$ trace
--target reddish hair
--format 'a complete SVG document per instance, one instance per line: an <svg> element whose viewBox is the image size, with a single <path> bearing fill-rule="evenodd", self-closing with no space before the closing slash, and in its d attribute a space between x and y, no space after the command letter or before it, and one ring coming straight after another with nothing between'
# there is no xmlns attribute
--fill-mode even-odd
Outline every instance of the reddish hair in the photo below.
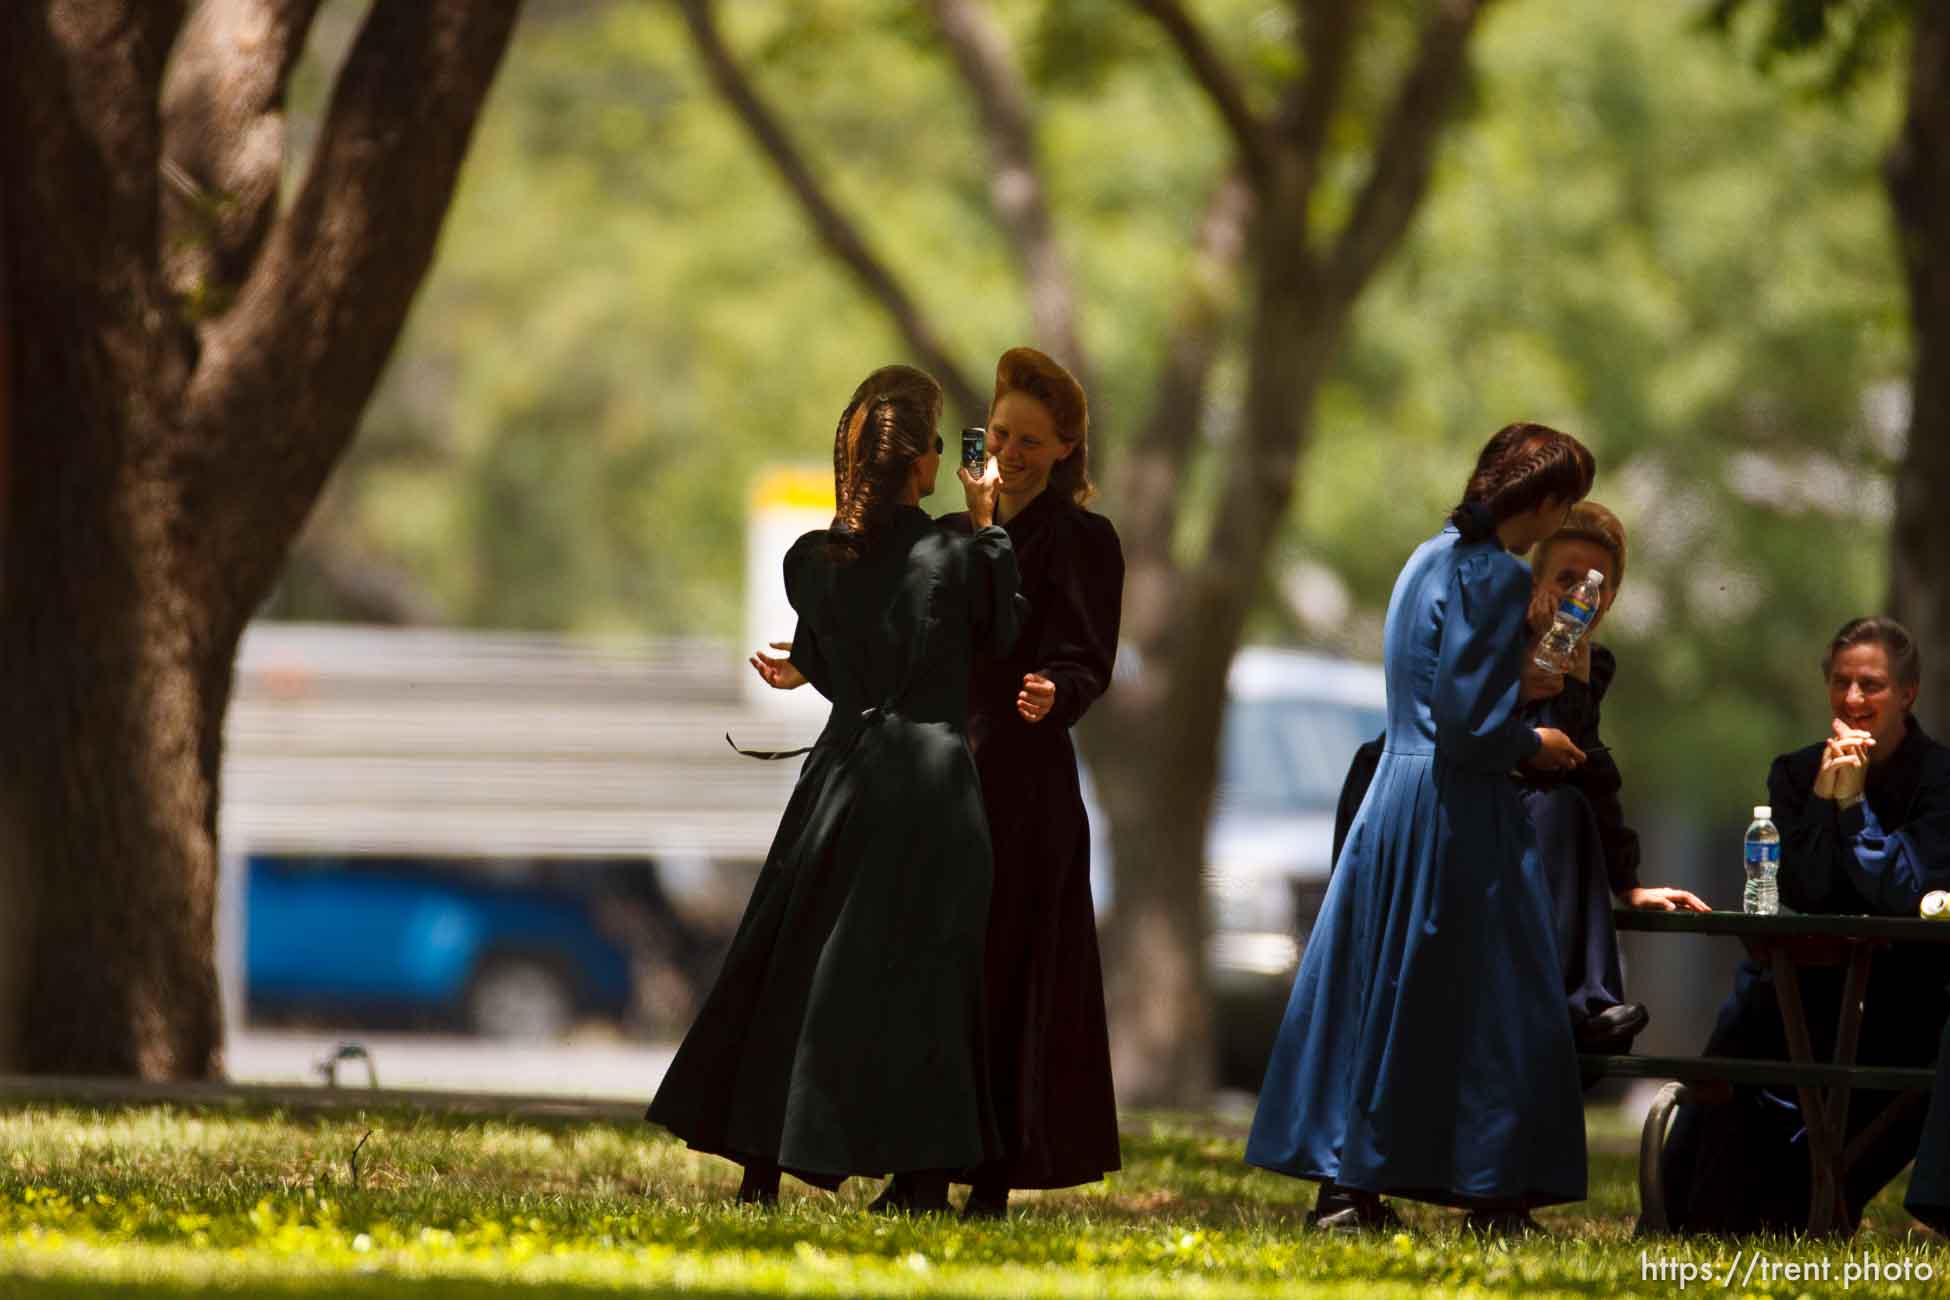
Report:
<svg viewBox="0 0 1950 1300"><path fill-rule="evenodd" d="M1039 401L1050 413L1055 434L1073 450L1051 468L1048 488L1075 505L1084 506L1096 493L1088 474L1088 403L1084 390L1075 377L1047 354L1030 347L1015 347L1003 353L997 364L995 388L989 413L1008 393L1020 393Z"/></svg>

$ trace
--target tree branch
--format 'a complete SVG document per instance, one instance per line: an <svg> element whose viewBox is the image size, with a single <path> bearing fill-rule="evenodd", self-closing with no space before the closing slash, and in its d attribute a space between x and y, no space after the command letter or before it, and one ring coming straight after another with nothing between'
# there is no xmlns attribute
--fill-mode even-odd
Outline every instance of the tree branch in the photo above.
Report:
<svg viewBox="0 0 1950 1300"><path fill-rule="evenodd" d="M1273 173L1273 152L1266 138L1267 129L1248 107L1242 87L1179 0L1131 0L1135 7L1158 23L1176 45L1198 83L1204 89L1233 137L1243 161L1246 174L1256 184L1263 184Z"/></svg>
<svg viewBox="0 0 1950 1300"><path fill-rule="evenodd" d="M1426 188L1434 146L1464 71L1468 41L1488 0L1437 0L1422 33L1417 52L1380 136L1372 172L1339 239L1327 269L1331 292L1342 302L1352 302L1406 230Z"/></svg>
<svg viewBox="0 0 1950 1300"><path fill-rule="evenodd" d="M205 554L232 598L227 613L241 621L267 592L303 519L352 434L430 262L476 121L520 9L516 0L419 0L412 4L376 3L368 11L336 84L308 175L293 206L274 226L231 311L205 328L203 356L187 397L200 510L205 516Z"/></svg>
<svg viewBox="0 0 1950 1300"><path fill-rule="evenodd" d="M1128 573L1150 565L1169 566L1184 474L1201 425L1211 370L1224 341L1237 291L1233 282L1254 211L1254 192L1237 170L1223 179L1208 201L1182 277L1150 417L1129 452L1116 462L1114 497L1126 522L1123 534Z"/></svg>
<svg viewBox="0 0 1950 1300"><path fill-rule="evenodd" d="M863 233L832 201L768 104L764 102L726 44L717 27L712 0L676 0L698 53L715 86L762 150L810 220L818 237L887 311L919 362L940 380L951 402L968 418L979 421L988 409L987 395L958 365L940 334L884 261L870 248Z"/></svg>
<svg viewBox="0 0 1950 1300"><path fill-rule="evenodd" d="M156 103L170 49L185 18L181 0L104 0L88 5L0 4L0 172L0 203L4 203L6 290L15 331L9 355L19 374L60 374L60 394L14 392L9 474L16 493L55 494L66 512L97 485L61 475L88 440L112 439L85 452L137 475L161 474L164 451L155 432L172 424L191 349L190 332L178 326L154 266L160 220L156 180L161 136ZM44 568L51 559L0 539L8 569ZM7 519L10 530L23 511L12 510Z"/></svg>
<svg viewBox="0 0 1950 1300"><path fill-rule="evenodd" d="M1036 153L1028 93L999 27L977 0L931 0L935 17L955 62L975 102L992 154L991 199L1022 265L1037 342L1066 362L1088 392L1094 392L1090 364L1081 338L1075 278L1056 234Z"/></svg>
<svg viewBox="0 0 1950 1300"><path fill-rule="evenodd" d="M284 102L289 79L301 55L320 0L201 0L191 15L170 68L163 95L165 227L162 257L167 283L199 319L222 310L247 273L275 216L284 160Z"/></svg>
<svg viewBox="0 0 1950 1300"><path fill-rule="evenodd" d="M1355 0L1296 0L1297 17L1296 40L1304 66L1301 80L1291 104L1291 114L1283 113L1278 124L1295 160L1297 194L1309 195L1318 176L1329 128L1340 103L1358 23Z"/></svg>

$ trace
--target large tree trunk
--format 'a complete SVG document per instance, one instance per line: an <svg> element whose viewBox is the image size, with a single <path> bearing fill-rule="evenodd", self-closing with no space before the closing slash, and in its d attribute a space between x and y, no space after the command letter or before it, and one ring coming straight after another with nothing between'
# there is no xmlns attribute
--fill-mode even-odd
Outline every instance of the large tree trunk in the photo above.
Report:
<svg viewBox="0 0 1950 1300"><path fill-rule="evenodd" d="M1206 949L1210 928L1204 843L1216 786L1229 666L1266 568L1268 553L1298 485L1316 391L1338 345L1344 311L1324 299L1297 251L1262 254L1249 359L1244 452L1232 460L1228 516L1215 526L1206 563L1193 580L1177 582L1178 599L1143 574L1127 585L1126 640L1140 649L1140 672L1106 696L1083 739L1111 823L1117 887L1105 958L1119 1098L1136 1105L1198 1105L1211 1096L1216 1067ZM1298 251L1292 230L1269 221L1259 236Z"/></svg>
<svg viewBox="0 0 1950 1300"><path fill-rule="evenodd" d="M0 636L0 744L5 776L0 806L10 856L24 868L21 1004L12 1067L21 1071L178 1078L211 1075L220 1065L221 1029L214 957L218 745L237 628L214 626L206 595L184 584L171 516L147 498L170 487L115 472L101 428L75 424L65 444L42 440L22 449L20 476L44 489L15 497L5 544L14 566ZM25 426L38 427L67 402L32 348L20 378L51 399L27 404Z"/></svg>
<svg viewBox="0 0 1950 1300"><path fill-rule="evenodd" d="M1209 1096L1215 1075L1209 980L1204 958L1210 910L1203 883L1204 837L1214 791L1218 731L1216 720L1224 692L1198 701L1175 664L1147 659L1136 680L1120 683L1096 706L1080 733L1103 811L1108 815L1115 874L1114 914L1103 930L1103 955L1114 1074L1123 1105L1194 1105Z"/></svg>
<svg viewBox="0 0 1950 1300"><path fill-rule="evenodd" d="M157 4L132 22L100 5L22 6L11 11L4 80L7 317L33 326L11 332L12 449L3 536L4 614L0 618L0 814L14 922L11 1066L26 1070L196 1076L215 1068L220 1042L211 937L214 872L214 750L202 739L211 671L212 619L187 559L198 503L184 498L178 409L191 368L192 338L152 269L158 246L155 91L181 10Z"/></svg>
<svg viewBox="0 0 1950 1300"><path fill-rule="evenodd" d="M214 961L218 788L223 724L236 645L352 433L428 265L474 123L516 19L514 0L383 0L370 9L339 77L308 175L289 213L279 214L283 95L317 0L201 0L191 22L172 0L23 0L0 11L0 224L11 404L9 461L0 541L0 938L0 1070L198 1078L220 1069L222 1024Z"/></svg>
<svg viewBox="0 0 1950 1300"><path fill-rule="evenodd" d="M1892 539L1892 610L1911 627L1923 647L1924 684L1916 707L1933 730L1950 718L1950 513L1943 509L1943 496L1950 491L1950 5L1922 4L1913 7L1914 35L1907 114L1886 173L1908 282L1915 355L1912 412L1903 466L1897 478L1896 513Z"/></svg>

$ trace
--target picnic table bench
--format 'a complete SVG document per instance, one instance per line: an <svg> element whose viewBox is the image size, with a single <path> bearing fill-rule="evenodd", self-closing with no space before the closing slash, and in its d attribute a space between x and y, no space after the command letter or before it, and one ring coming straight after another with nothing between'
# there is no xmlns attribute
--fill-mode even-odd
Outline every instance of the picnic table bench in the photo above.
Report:
<svg viewBox="0 0 1950 1300"><path fill-rule="evenodd" d="M1643 1229L1660 1233L1669 1229L1661 1178L1661 1160L1668 1121L1675 1106L1684 1103L1716 1104L1730 1100L1735 1085L1794 1086L1807 1130L1811 1173L1809 1232L1825 1235L1848 1221L1844 1192L1846 1170L1889 1126L1926 1101L1935 1076L1934 1069L1867 1066L1855 1064L1870 966L1875 952L1895 942L1950 942L1950 923L1891 917L1680 912L1617 910L1613 915L1618 931L1738 936L1754 960L1772 968L1790 1056L1788 1060L1583 1054L1579 1059L1586 1078L1619 1077L1670 1080L1648 1113L1641 1138L1639 1172ZM1846 972L1832 1061L1815 1060L1798 976L1802 967L1845 966ZM1898 1094L1853 1141L1844 1141L1849 1098L1856 1088Z"/></svg>

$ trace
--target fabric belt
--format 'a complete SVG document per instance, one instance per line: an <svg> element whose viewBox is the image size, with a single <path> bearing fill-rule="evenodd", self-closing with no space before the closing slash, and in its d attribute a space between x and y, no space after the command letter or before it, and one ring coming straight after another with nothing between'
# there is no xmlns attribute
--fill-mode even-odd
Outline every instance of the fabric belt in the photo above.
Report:
<svg viewBox="0 0 1950 1300"><path fill-rule="evenodd" d="M863 709L859 712L857 721L847 727L843 735L835 738L842 740L848 750L868 731L886 719L897 715L892 703ZM725 739L732 749L742 756L765 761L774 761L799 757L810 753L818 744L785 751L752 750L739 747L726 732ZM820 739L825 741L834 729L830 722Z"/></svg>

